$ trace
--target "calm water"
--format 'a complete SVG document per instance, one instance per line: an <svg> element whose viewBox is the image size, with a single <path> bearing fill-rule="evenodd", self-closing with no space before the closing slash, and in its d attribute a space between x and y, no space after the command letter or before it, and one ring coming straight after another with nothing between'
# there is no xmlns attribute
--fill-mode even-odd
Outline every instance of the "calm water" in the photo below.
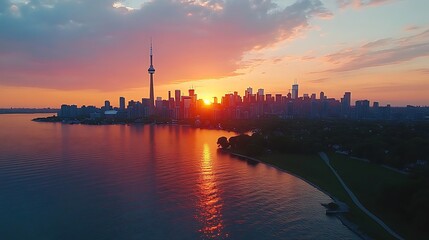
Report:
<svg viewBox="0 0 429 240"><path fill-rule="evenodd" d="M320 202L330 202L329 197L297 178L262 164L253 165L218 152L215 142L220 135L231 137L231 133L212 130L203 130L180 126L128 126L122 125L102 126L64 125L57 123L38 123L29 121L39 115L0 115L0 239L244 239L358 239L338 219L326 216Z"/></svg>

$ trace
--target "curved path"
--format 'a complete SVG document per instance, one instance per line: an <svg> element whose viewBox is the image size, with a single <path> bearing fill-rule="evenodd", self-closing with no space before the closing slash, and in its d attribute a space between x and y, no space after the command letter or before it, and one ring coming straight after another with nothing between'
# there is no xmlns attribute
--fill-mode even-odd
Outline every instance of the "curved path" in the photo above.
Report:
<svg viewBox="0 0 429 240"><path fill-rule="evenodd" d="M332 171L341 184L357 207L358 207L382 227L393 236L398 239L403 240L403 238L396 233L391 229L380 219L373 214L362 205L358 199L354 194L347 186L338 174L335 169L331 166L330 161L327 155L323 152L319 152L319 155L325 162Z"/></svg>

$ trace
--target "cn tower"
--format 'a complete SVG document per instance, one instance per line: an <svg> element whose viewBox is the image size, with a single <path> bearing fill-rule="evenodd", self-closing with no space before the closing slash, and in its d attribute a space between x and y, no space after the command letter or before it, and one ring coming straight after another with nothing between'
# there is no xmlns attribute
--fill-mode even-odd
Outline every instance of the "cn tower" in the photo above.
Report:
<svg viewBox="0 0 429 240"><path fill-rule="evenodd" d="M148 68L148 72L150 75L150 114L153 114L154 112L154 94L153 77L154 72L155 74L155 69L153 66L153 61L152 46L152 42L151 40L150 53L150 67Z"/></svg>

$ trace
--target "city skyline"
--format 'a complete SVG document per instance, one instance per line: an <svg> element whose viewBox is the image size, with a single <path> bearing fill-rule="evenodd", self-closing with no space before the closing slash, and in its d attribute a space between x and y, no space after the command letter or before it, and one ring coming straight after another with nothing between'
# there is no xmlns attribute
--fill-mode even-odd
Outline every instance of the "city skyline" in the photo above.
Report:
<svg viewBox="0 0 429 240"><path fill-rule="evenodd" d="M166 99L168 91L178 89L185 90L194 87L202 100L213 101L213 97L220 98L226 92L242 91L251 85L254 89L262 88L268 93L285 95L292 91L290 86L297 80L300 87L299 95L323 92L339 100L345 92L352 92L355 100L379 101L381 105L404 106L408 105L427 106L429 102L426 92L429 87L427 62L429 54L429 17L424 12L427 1L412 1L381 0L375 1L323 1L311 0L254 2L250 1L189 2L157 1L101 1L93 2L19 1L4 1L0 6L0 104L0 108L21 107L56 107L66 102L80 105L98 105L107 99L116 99L122 96L128 99L149 98L150 86L145 70L149 63L146 52L152 36L156 44L157 70L156 91L152 99L159 97Z"/></svg>
<svg viewBox="0 0 429 240"><path fill-rule="evenodd" d="M273 119L331 119L364 120L385 120L389 121L404 120L426 120L429 107L417 107L409 105L405 107L393 107L389 104L384 106L376 101L372 102L366 99L352 100L352 92L345 92L339 100L329 96L322 91L317 95L316 93L299 95L299 85L295 82L287 95L267 93L261 88L254 91L252 87L245 88L243 96L236 91L232 93L226 93L219 100L216 96L212 102L199 98L197 92L192 88L188 89L188 95L180 90L174 90L174 97L168 90L168 99L157 98L153 104L151 98L130 99L125 108L125 97L119 97L119 107L111 104L110 100L105 100L104 106L83 105L79 107L75 104L62 104L57 116L52 118L47 118L47 121L62 121L66 123L105 124L132 122L140 123L145 122L177 123L179 121L190 121L198 127L203 121L206 127L212 127L217 121L230 120Z"/></svg>

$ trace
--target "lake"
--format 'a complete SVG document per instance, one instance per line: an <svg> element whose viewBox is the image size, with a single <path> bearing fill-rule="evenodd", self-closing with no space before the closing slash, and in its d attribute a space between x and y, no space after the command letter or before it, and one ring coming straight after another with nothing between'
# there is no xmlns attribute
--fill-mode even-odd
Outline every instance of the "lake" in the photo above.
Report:
<svg viewBox="0 0 429 240"><path fill-rule="evenodd" d="M226 239L360 239L336 218L325 215L325 209L319 204L332 201L328 196L298 178L263 164L251 164L218 151L216 141L221 136L231 137L233 133L217 130L198 129L176 125L106 125L98 126L32 122L31 118L50 116L45 114L0 114L0 239Z"/></svg>

